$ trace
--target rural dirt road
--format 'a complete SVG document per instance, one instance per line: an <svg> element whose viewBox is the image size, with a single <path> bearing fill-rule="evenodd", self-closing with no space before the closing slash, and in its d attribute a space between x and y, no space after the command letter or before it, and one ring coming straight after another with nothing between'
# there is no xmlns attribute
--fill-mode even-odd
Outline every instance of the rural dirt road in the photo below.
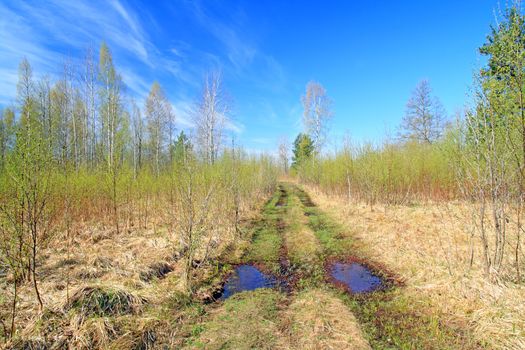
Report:
<svg viewBox="0 0 525 350"><path fill-rule="evenodd" d="M359 241L313 204L307 193L292 183L281 183L276 193L264 207L261 217L254 225L250 244L239 261L231 261L231 270L225 277L225 283L208 305L205 316L193 327L191 336L185 342L187 348L227 349L372 349L447 349L471 347L469 341L461 334L443 325L433 315L418 315L410 311L402 294L403 284L395 274L367 258L361 251Z"/></svg>

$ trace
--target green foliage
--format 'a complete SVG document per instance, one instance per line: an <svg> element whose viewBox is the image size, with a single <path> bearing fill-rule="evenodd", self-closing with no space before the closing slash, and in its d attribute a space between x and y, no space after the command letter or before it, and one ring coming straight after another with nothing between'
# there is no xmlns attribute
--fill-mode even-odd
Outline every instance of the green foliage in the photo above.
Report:
<svg viewBox="0 0 525 350"><path fill-rule="evenodd" d="M184 161L187 154L193 152L193 147L190 141L184 132L185 131L181 131L173 147L173 155L174 161L178 164L182 164Z"/></svg>
<svg viewBox="0 0 525 350"><path fill-rule="evenodd" d="M253 229L252 243L248 248L243 259L244 262L252 263L263 264L274 272L278 272L280 268L280 264L279 260L280 256L280 250L283 243L282 236L277 227L277 217L280 215L275 213L278 211L275 206L279 197L277 191L263 211L263 217L258 221Z"/></svg>
<svg viewBox="0 0 525 350"><path fill-rule="evenodd" d="M241 218L275 189L278 167L271 156L250 156L241 149L224 149L218 140L214 147L214 161L210 163L199 157L187 135L181 131L175 143L172 139L174 122L170 104L158 84L154 84L146 111L148 123L143 122L140 111L134 103L127 105L123 82L115 66L109 48L102 43L97 64L89 56L80 72L74 72L72 67L66 65L64 76L54 83L46 79L34 83L30 63L26 59L20 63L17 104L16 109L6 109L0 113L0 268L17 282L31 278L39 306L44 307L38 288L39 268L43 259L40 255L52 237L59 236L69 254L76 232L88 232L86 225L94 232L105 232L104 237L140 229L152 229L157 234L163 234L187 261L191 270L194 252L206 251L207 258L219 252L217 240L239 238ZM91 315L125 314L129 297L116 291L92 289L71 308L89 308ZM167 266L159 265L142 275L145 280L161 276L167 271ZM13 291L11 299L3 302L17 306L19 296ZM184 242L179 242L179 236L189 238ZM73 79L76 73L80 73L81 79ZM15 290L18 284L9 282ZM95 242L98 235L92 235Z"/></svg>
<svg viewBox="0 0 525 350"><path fill-rule="evenodd" d="M332 221L330 219L326 214L320 212L314 208L305 208L305 212L309 213L308 217L309 219L308 225L311 227L319 241L323 246L326 254L330 256L337 256L346 254L353 248L353 241L349 235L344 234L344 230Z"/></svg>
<svg viewBox="0 0 525 350"><path fill-rule="evenodd" d="M188 345L193 345L192 348L220 349L272 349L277 347L278 333L278 327L275 321L279 316L278 304L283 300L283 295L276 291L268 289L259 289L254 291L239 293L227 299L222 307L208 320L202 324L193 326L192 336L188 341Z"/></svg>
<svg viewBox="0 0 525 350"><path fill-rule="evenodd" d="M402 290L389 290L371 294L361 299L345 295L340 296L350 308L359 321L373 349L479 349L483 347L470 336L458 327L451 326L440 321L441 317L426 310L428 301L423 299L418 300L403 294Z"/></svg>
<svg viewBox="0 0 525 350"><path fill-rule="evenodd" d="M503 17L496 27L491 27L491 34L487 36L487 41L479 50L482 55L489 56L488 65L482 71L485 76L492 76L509 84L511 77L523 74L523 64L525 57L525 22L524 17L520 11L519 5L515 5L505 9Z"/></svg>
<svg viewBox="0 0 525 350"><path fill-rule="evenodd" d="M304 163L300 170L300 175L306 182L320 186L325 192L345 197L349 199L360 200L373 204L379 201L393 204L401 203L420 198L430 198L443 199L450 198L457 194L456 181L454 174L451 155L452 149L450 139L444 138L433 144L415 142L399 143L386 143L380 147L368 143L343 149L336 154L317 159L316 164L312 162Z"/></svg>
<svg viewBox="0 0 525 350"><path fill-rule="evenodd" d="M305 162L311 158L315 150L313 141L308 134L300 133L296 138L294 142L294 147L292 151L293 152L292 163L292 167L297 170L301 165L305 164Z"/></svg>
<svg viewBox="0 0 525 350"><path fill-rule="evenodd" d="M524 180L523 170L525 159L525 33L525 17L521 12L519 3L505 9L503 16L496 27L492 27L486 43L480 48L480 53L488 58L488 64L481 71L477 86L475 106L466 117L466 147L472 151L474 156L489 152L497 157L499 162L505 162L506 166L514 168L516 172L520 173L520 181ZM481 156L488 161L491 160L486 156Z"/></svg>

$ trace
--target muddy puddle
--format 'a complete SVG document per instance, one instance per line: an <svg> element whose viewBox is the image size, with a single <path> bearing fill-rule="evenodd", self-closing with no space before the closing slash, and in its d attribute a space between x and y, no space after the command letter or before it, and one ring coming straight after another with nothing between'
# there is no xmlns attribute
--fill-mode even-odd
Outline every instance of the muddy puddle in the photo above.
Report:
<svg viewBox="0 0 525 350"><path fill-rule="evenodd" d="M273 276L262 272L256 267L252 265L241 265L236 267L233 273L229 276L221 290L214 296L216 300L224 300L237 293L244 291L249 291L261 288L273 288L286 289L285 283Z"/></svg>
<svg viewBox="0 0 525 350"><path fill-rule="evenodd" d="M329 271L334 282L344 287L353 293L364 293L371 292L383 288L384 284L381 278L373 273L370 269L363 265L355 262L334 262L331 266Z"/></svg>
<svg viewBox="0 0 525 350"><path fill-rule="evenodd" d="M307 207L312 208L310 207L315 207L315 205L308 194L305 192L301 190L298 190L298 194L299 199L305 207Z"/></svg>
<svg viewBox="0 0 525 350"><path fill-rule="evenodd" d="M286 192L282 191L281 192L280 196L275 206L276 207L283 207L285 204L287 200L287 196Z"/></svg>

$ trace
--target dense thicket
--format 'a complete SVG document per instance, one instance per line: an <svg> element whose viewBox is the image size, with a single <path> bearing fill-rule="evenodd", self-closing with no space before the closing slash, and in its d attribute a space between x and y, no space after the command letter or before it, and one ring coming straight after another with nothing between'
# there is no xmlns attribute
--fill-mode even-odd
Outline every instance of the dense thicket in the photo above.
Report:
<svg viewBox="0 0 525 350"><path fill-rule="evenodd" d="M442 140L434 144L426 144L414 142L401 143L393 141L377 145L370 143L352 145L349 141L337 153L320 157L315 162L311 159L302 162L299 168L299 175L303 181L319 186L326 193L346 197L349 202L365 202L371 206L377 203L396 204L407 204L416 200L446 200L458 197L457 181L450 163L449 150L451 146L450 141Z"/></svg>

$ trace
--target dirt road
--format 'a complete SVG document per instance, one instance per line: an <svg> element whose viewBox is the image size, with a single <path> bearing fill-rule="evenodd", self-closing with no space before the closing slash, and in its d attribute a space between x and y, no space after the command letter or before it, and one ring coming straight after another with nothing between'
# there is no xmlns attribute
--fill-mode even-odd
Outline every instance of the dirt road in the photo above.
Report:
<svg viewBox="0 0 525 350"><path fill-rule="evenodd" d="M363 253L359 243L313 203L308 195L294 184L282 183L273 197L265 206L261 219L253 227L251 242L240 260L232 264L222 289L216 295L218 300L208 304L205 316L193 327L191 336L185 342L187 348L225 349L276 349L454 349L476 348L480 344L472 344L467 335L440 323L439 319L430 315L417 314L403 295L403 284L394 273L368 259Z"/></svg>

